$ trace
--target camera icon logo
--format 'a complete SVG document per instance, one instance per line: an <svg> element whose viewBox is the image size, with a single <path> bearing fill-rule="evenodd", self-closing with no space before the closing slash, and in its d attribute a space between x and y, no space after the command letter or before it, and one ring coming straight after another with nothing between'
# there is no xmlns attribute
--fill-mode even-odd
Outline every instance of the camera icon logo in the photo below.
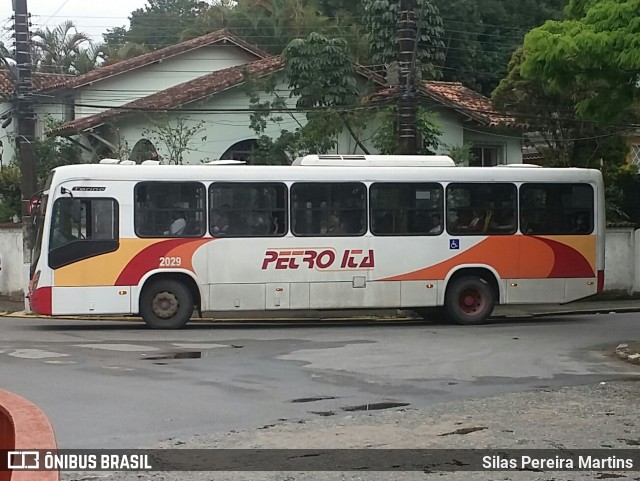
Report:
<svg viewBox="0 0 640 481"><path fill-rule="evenodd" d="M39 469L40 465L40 453L37 451L8 451L7 466L9 470L24 470Z"/></svg>

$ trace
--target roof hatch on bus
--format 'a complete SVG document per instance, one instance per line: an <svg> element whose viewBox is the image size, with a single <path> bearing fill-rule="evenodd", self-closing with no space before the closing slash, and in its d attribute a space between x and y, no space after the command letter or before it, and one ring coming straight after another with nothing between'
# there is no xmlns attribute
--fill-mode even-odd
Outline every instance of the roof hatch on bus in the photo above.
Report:
<svg viewBox="0 0 640 481"><path fill-rule="evenodd" d="M372 167L376 166L383 167L451 167L455 166L455 162L448 156L436 155L308 155L297 159L293 163L293 165L308 166L361 166Z"/></svg>

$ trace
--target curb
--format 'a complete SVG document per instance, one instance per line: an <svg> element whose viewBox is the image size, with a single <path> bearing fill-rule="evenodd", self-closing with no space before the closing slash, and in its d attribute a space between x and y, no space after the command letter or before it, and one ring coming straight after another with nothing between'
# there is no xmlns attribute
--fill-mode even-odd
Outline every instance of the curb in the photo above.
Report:
<svg viewBox="0 0 640 481"><path fill-rule="evenodd" d="M544 317L591 314L629 313L640 312L640 306L636 307L605 307L585 309L534 312L518 311L517 308L511 312L492 314L489 319L529 319L539 317ZM106 315L86 316L63 315L55 316L38 315L22 311L12 312L0 312L0 317L29 318L68 320L101 321L144 322L140 316L110 316ZM310 318L289 316L289 317L254 317L241 318L235 317L211 317L193 318L190 322L287 322L303 320L318 320L318 318ZM369 315L359 316L321 317L320 320L325 321L407 321L423 319L419 316L409 316L400 314L396 316L377 316Z"/></svg>
<svg viewBox="0 0 640 481"><path fill-rule="evenodd" d="M53 429L49 420L42 410L26 399L13 393L0 389L0 440L0 449L15 450L27 449L32 450L55 450L57 446ZM0 471L0 480L17 481L59 481L59 471Z"/></svg>

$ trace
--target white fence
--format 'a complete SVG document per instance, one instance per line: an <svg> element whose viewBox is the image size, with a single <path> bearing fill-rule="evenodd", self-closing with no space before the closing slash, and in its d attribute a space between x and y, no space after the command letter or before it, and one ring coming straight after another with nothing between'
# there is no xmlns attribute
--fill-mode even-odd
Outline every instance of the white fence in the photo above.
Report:
<svg viewBox="0 0 640 481"><path fill-rule="evenodd" d="M630 294L640 292L640 231L627 227L621 228L608 228L606 236L605 260L606 264L605 275L605 290L612 291L624 291ZM21 291L26 284L23 271L23 252L21 226L17 224L9 225L0 225L0 258L1 262L0 279L0 295L19 296Z"/></svg>

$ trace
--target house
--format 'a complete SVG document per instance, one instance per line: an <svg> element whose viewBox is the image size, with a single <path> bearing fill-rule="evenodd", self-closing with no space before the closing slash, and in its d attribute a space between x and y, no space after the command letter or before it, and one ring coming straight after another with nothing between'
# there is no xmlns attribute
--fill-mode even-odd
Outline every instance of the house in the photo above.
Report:
<svg viewBox="0 0 640 481"><path fill-rule="evenodd" d="M290 111L284 114L280 123L270 123L264 134L275 137L284 129L292 130L306 121L304 114L295 110L295 99L286 94L289 88L283 74L284 62L280 57L273 57L224 30L215 32L152 52L97 69L83 75L44 82L36 87L37 135L65 136L83 147L85 161L94 162L104 157L125 156L138 160L154 158L169 162L171 154L158 133L161 124L175 126L178 121L194 132L184 155L184 164L217 159L244 159L256 144L257 136L250 126L250 100L245 87L248 76L259 77L276 74L278 83L276 91L286 98ZM494 113L489 100L459 83L437 82L423 82L419 88L421 104L437 113L442 132L440 154L455 146L470 145L473 155L471 165L491 165L522 162L521 141L518 130L505 130L500 125L507 119ZM363 68L356 68L361 81L373 84L379 91L369 100L380 105L392 102L394 94L382 78ZM338 140L337 153L362 153L354 140L345 132ZM47 129L45 119L47 115L63 123L52 129ZM0 91L6 102L11 102L11 85L5 85ZM372 153L376 150L369 143L365 145Z"/></svg>

